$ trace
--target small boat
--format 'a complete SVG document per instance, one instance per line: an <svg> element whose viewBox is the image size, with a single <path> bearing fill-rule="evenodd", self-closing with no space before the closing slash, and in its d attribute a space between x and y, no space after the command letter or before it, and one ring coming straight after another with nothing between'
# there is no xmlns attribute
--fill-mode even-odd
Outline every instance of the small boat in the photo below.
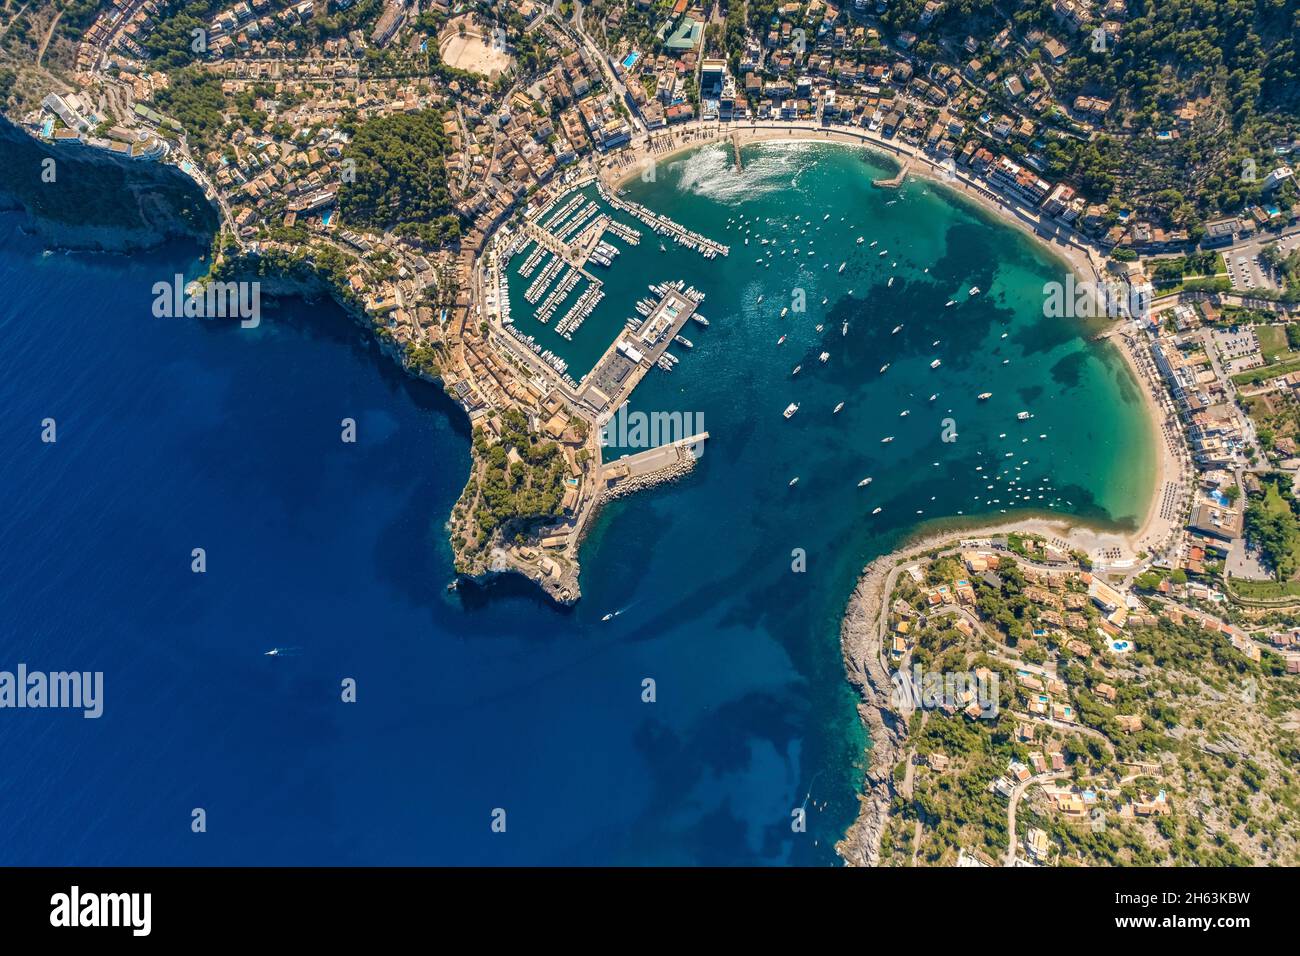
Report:
<svg viewBox="0 0 1300 956"><path fill-rule="evenodd" d="M869 476L864 478L857 483L858 488L865 487L870 484L873 480L873 478Z"/></svg>
<svg viewBox="0 0 1300 956"><path fill-rule="evenodd" d="M778 340L776 344L779 345L783 344L786 340L786 336L782 335Z"/></svg>
<svg viewBox="0 0 1300 956"><path fill-rule="evenodd" d="M839 267L837 271L841 274L843 272L846 266L846 262L842 262Z"/></svg>
<svg viewBox="0 0 1300 956"><path fill-rule="evenodd" d="M992 394L991 392L982 392L977 397L978 400L982 401L986 400L990 398Z"/></svg>
<svg viewBox="0 0 1300 956"><path fill-rule="evenodd" d="M831 353L823 351L819 356L819 361L823 363L823 364L827 362Z"/></svg>
<svg viewBox="0 0 1300 956"><path fill-rule="evenodd" d="M878 244L878 240L873 240L868 247L873 248Z"/></svg>
<svg viewBox="0 0 1300 956"><path fill-rule="evenodd" d="M842 400L835 407L832 414L838 414L843 408L845 404Z"/></svg>
<svg viewBox="0 0 1300 956"><path fill-rule="evenodd" d="M843 336L847 336L848 322L847 320L843 322L841 331Z"/></svg>
<svg viewBox="0 0 1300 956"><path fill-rule="evenodd" d="M265 653L264 656L279 656L281 652L281 648L273 648Z"/></svg>
<svg viewBox="0 0 1300 956"><path fill-rule="evenodd" d="M824 324L818 324L815 328L816 333L817 332L822 332L824 328Z"/></svg>
<svg viewBox="0 0 1300 956"><path fill-rule="evenodd" d="M801 370L802 366L797 364L791 372L792 377L798 375Z"/></svg>
<svg viewBox="0 0 1300 956"><path fill-rule="evenodd" d="M891 334L896 334L902 329L903 325L899 325L895 326L891 332Z"/></svg>
<svg viewBox="0 0 1300 956"><path fill-rule="evenodd" d="M881 443L889 443L894 440L893 436L887 436L881 439Z"/></svg>
<svg viewBox="0 0 1300 956"><path fill-rule="evenodd" d="M780 313L780 318L784 318L788 313L788 307L783 307Z"/></svg>
<svg viewBox="0 0 1300 956"><path fill-rule="evenodd" d="M762 303L764 299L764 295L760 294L756 300L756 304L760 304Z"/></svg>
<svg viewBox="0 0 1300 956"><path fill-rule="evenodd" d="M887 282L887 287L892 287L892 286L895 276L890 276Z"/></svg>
<svg viewBox="0 0 1300 956"><path fill-rule="evenodd" d="M901 411L899 417L906 417L910 414L910 410L904 409L906 410Z"/></svg>
<svg viewBox="0 0 1300 956"><path fill-rule="evenodd" d="M929 401L932 402L936 400L937 398L937 393L933 394L929 397Z"/></svg>
<svg viewBox="0 0 1300 956"><path fill-rule="evenodd" d="M968 295L973 297L974 296L980 294L981 291L978 286L970 288Z"/></svg>
<svg viewBox="0 0 1300 956"><path fill-rule="evenodd" d="M882 507L877 507L871 512L873 516L874 515L878 514L882 511Z"/></svg>
<svg viewBox="0 0 1300 956"><path fill-rule="evenodd" d="M608 622L614 618L615 614L611 612L606 614L601 618L602 622Z"/></svg>
<svg viewBox="0 0 1300 956"><path fill-rule="evenodd" d="M882 250L878 255L878 257L883 257L887 255L888 254L888 250Z"/></svg>
<svg viewBox="0 0 1300 956"><path fill-rule="evenodd" d="M955 304L955 300L948 300L945 305L945 307L951 307Z"/></svg>
<svg viewBox="0 0 1300 956"><path fill-rule="evenodd" d="M935 358L930 364L930 368L934 369L938 368L941 364L941 360Z"/></svg>
<svg viewBox="0 0 1300 956"><path fill-rule="evenodd" d="M667 251L665 245L661 242L659 246L661 252L665 252Z"/></svg>
<svg viewBox="0 0 1300 956"><path fill-rule="evenodd" d="M1027 420L1032 416L1026 411L1022 411L1017 414L1017 419L1021 421Z"/></svg>
<svg viewBox="0 0 1300 956"><path fill-rule="evenodd" d="M790 403L783 412L784 418L789 419L798 411L800 407L798 403Z"/></svg>
<svg viewBox="0 0 1300 956"><path fill-rule="evenodd" d="M890 363L886 363L879 368L879 373L883 374L890 366Z"/></svg>
<svg viewBox="0 0 1300 956"><path fill-rule="evenodd" d="M1001 334L1000 339L1004 339L1008 337L1008 333L1005 332Z"/></svg>
<svg viewBox="0 0 1300 956"><path fill-rule="evenodd" d="M862 244L864 241L864 237L859 236L856 240L856 244Z"/></svg>
<svg viewBox="0 0 1300 956"><path fill-rule="evenodd" d="M799 476L796 476L789 481L788 487L794 487L799 481Z"/></svg>

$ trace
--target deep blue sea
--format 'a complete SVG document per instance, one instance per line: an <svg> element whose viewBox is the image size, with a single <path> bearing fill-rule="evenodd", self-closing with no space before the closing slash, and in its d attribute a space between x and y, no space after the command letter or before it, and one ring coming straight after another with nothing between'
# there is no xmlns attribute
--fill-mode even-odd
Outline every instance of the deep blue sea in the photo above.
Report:
<svg viewBox="0 0 1300 956"><path fill-rule="evenodd" d="M860 566L926 519L987 508L980 462L1003 458L996 431L1014 429L1014 408L1033 400L1044 440L1023 445L1025 481L1051 471L1054 493L1094 519L1124 519L1139 482L1124 462L1148 460L1147 435L1128 372L1113 353L1025 315L1021 285L1051 270L1020 237L965 212L936 220L942 231L911 251L935 269L910 276L911 297L886 298L885 273L866 254L855 293L827 284L826 346L815 344L812 315L785 321L754 304L766 281L768 302L787 296L790 276L713 290L703 309L713 322L673 374L651 373L638 406L701 412L713 437L687 480L607 507L583 549L582 602L560 610L521 580L446 592L453 573L443 525L468 473L470 436L464 416L437 388L408 379L331 303L265 302L262 326L152 316L153 283L200 269L198 248L172 247L133 257L49 253L8 214L0 222L0 669L104 671L104 716L92 721L72 711L0 710L0 864L836 864L832 846L852 818L864 738L839 658L839 619ZM743 195L711 196L691 186L689 162L667 177L669 213L702 226L740 214ZM635 286L710 264L646 245L656 269ZM754 162L755 197L795 188L775 152L770 169ZM991 291L958 320L942 297L975 280ZM786 211L820 226L836 201L820 192ZM953 406L967 438L940 447L937 415ZM941 373L928 370L931 338L959 338ZM824 192L828 176L867 177L840 157L808 181ZM788 367L824 346L835 354L792 381ZM942 205L918 187L903 218ZM970 395L988 383L999 396L978 416ZM791 809L808 809L808 833L791 832ZM356 444L340 441L341 419L359 423ZM928 411L918 388L950 391ZM192 548L206 549L207 572L191 572ZM734 270L743 262L735 223L729 230ZM791 399L807 405L792 423L779 415ZM643 678L657 681L657 702L641 701ZM791 573L794 548L807 553L807 573ZM340 700L343 679L357 681L357 702ZM45 418L57 422L57 442L40 441ZM191 832L193 809L206 811L206 833ZM506 811L506 832L491 831L494 809ZM863 472L877 476L868 496L855 487ZM884 431L900 435L892 453L877 440ZM849 402L833 432L830 405ZM776 349L781 327L799 339Z"/></svg>

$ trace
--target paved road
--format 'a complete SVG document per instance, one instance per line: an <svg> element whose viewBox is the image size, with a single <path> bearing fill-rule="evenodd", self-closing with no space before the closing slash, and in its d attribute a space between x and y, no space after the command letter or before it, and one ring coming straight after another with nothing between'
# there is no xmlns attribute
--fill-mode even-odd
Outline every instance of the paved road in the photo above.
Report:
<svg viewBox="0 0 1300 956"><path fill-rule="evenodd" d="M1008 834L1009 844L1005 859L1004 865L1010 867L1015 865L1018 843L1016 835L1016 814L1019 801L1028 788L1036 784L1045 783L1067 776L1067 772L1049 772L1031 777L1016 787L1009 801L1008 808Z"/></svg>

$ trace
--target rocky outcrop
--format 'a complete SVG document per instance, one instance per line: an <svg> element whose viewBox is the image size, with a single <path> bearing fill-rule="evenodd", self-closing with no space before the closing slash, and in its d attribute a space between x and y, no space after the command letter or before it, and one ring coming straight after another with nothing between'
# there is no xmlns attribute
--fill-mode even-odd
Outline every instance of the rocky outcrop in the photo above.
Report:
<svg viewBox="0 0 1300 956"><path fill-rule="evenodd" d="M688 451L683 451L676 462L652 472L624 479L603 492L603 501L612 501L651 488L680 479L691 472L695 468L696 457Z"/></svg>
<svg viewBox="0 0 1300 956"><path fill-rule="evenodd" d="M894 794L893 769L902 757L906 726L892 709L892 683L880 656L881 644L880 619L895 555L879 558L866 568L848 603L841 631L842 652L848 678L862 696L857 709L870 735L869 764L859 800L859 815L835 848L848 865L873 866L878 862L881 838Z"/></svg>
<svg viewBox="0 0 1300 956"><path fill-rule="evenodd" d="M6 174L0 181L0 209L25 211L30 228L52 246L67 249L125 252L150 248L178 238L209 244L218 226L218 214L195 183L174 166L158 162L123 159L106 152L78 144L51 145L38 140L0 116L0 167Z"/></svg>

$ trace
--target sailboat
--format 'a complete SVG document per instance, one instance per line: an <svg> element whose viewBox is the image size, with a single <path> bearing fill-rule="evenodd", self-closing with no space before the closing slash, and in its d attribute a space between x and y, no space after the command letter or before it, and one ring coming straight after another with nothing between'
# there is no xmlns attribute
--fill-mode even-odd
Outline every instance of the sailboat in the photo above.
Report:
<svg viewBox="0 0 1300 956"><path fill-rule="evenodd" d="M835 407L832 414L838 414L843 408L845 404L842 400Z"/></svg>
<svg viewBox="0 0 1300 956"><path fill-rule="evenodd" d="M869 476L858 482L858 487L865 487L871 483L873 478Z"/></svg>

